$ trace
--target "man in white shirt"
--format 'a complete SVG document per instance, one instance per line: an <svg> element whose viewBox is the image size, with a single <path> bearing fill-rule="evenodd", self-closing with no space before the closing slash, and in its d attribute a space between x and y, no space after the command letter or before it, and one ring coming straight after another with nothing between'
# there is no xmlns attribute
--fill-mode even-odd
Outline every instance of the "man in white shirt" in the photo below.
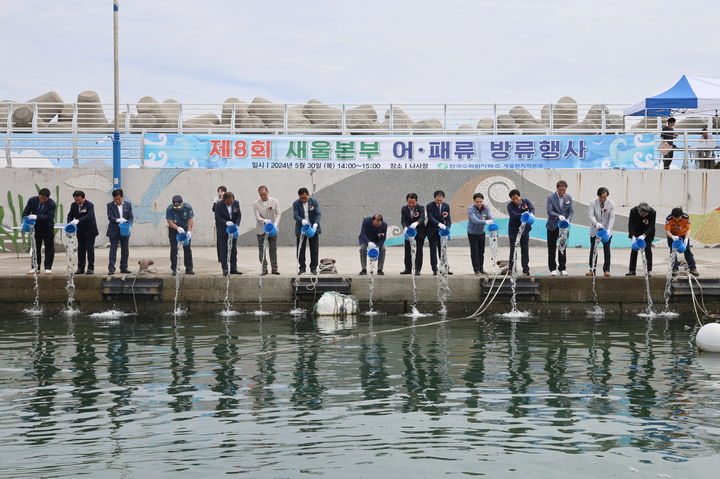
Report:
<svg viewBox="0 0 720 479"><path fill-rule="evenodd" d="M279 274L277 259L277 232L272 236L265 231L266 225L272 224L277 231L281 216L278 200L269 196L269 191L267 186L263 185L258 188L259 198L254 202L253 207L254 214L256 221L256 228L255 230L258 241L259 255L259 259L262 266L262 275L268 274L265 242L267 237L272 274Z"/></svg>

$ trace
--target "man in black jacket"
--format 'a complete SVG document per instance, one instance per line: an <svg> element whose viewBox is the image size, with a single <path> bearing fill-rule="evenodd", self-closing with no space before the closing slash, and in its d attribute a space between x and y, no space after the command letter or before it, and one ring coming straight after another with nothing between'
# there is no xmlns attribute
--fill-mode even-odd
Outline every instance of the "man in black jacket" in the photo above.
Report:
<svg viewBox="0 0 720 479"><path fill-rule="evenodd" d="M67 218L67 222L75 225L77 229L76 233L78 240L78 264L76 274L85 274L90 275L94 274L94 263L95 259L94 252L95 239L99 232L97 226L93 203L86 199L85 192L78 190L73 193L74 202L71 205ZM85 272L86 260L87 258L87 272Z"/></svg>
<svg viewBox="0 0 720 479"><path fill-rule="evenodd" d="M113 201L107 204L107 208L108 226L106 234L110 240L110 244L108 270L109 275L113 275L115 271L117 248L119 244L121 249L120 269L121 273L127 274L132 273L128 270L129 250L129 236L122 236L119 225L126 223L132 224L134 220L131 203L124 200L124 195L123 190L118 188L112 191Z"/></svg>
<svg viewBox="0 0 720 479"><path fill-rule="evenodd" d="M417 233L415 237L416 246L415 263L415 275L420 275L423 263L423 248L425 237L425 209L423 205L418 204L418 198L416 193L409 193L406 197L407 204L401 208L401 223L404 228L412 227L416 229ZM405 238L404 245L404 261L405 269L399 274L412 274L411 241Z"/></svg>
<svg viewBox="0 0 720 479"><path fill-rule="evenodd" d="M441 189L434 192L434 201L426 205L427 225L426 231L430 249L430 258L433 275L437 275L438 267L437 262L439 257L441 258L442 245L438 230L445 230L450 228L452 223L450 213L450 205L444 202L445 194ZM449 270L447 274L453 274Z"/></svg>
<svg viewBox="0 0 720 479"><path fill-rule="evenodd" d="M46 188L41 188L36 196L29 198L23 212L23 216L35 221L34 232L35 246L35 257L32 262L32 268L27 274L33 274L39 272L42 258L41 249L42 245L45 244L45 257L44 268L46 274L51 274L54 260L54 230L56 203L50 197L50 190Z"/></svg>
<svg viewBox="0 0 720 479"><path fill-rule="evenodd" d="M631 209L628 222L628 235L631 239L640 238L646 242L645 250L645 254L647 261L647 270L649 274L652 270L653 259L652 244L655 234L656 211L644 202L642 202L635 207ZM631 249L629 271L625 276L635 276L638 256L638 251Z"/></svg>
<svg viewBox="0 0 720 479"><path fill-rule="evenodd" d="M234 225L239 227L241 220L241 214L239 202L235 198L233 192L225 192L223 195L223 202L217 202L214 207L217 241L217 248L218 260L222 267L223 275L234 274L243 274L237 270L237 238L231 240L230 260L228 265L228 244L229 236L226 227Z"/></svg>

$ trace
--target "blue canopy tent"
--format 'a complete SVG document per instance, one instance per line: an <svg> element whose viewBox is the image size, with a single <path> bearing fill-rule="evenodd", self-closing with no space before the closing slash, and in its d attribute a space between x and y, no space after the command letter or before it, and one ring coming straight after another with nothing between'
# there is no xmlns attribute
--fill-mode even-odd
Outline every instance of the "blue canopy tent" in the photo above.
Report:
<svg viewBox="0 0 720 479"><path fill-rule="evenodd" d="M689 113L716 116L720 113L720 79L707 78L683 75L680 80L664 91L641 101L624 110L624 116L674 116Z"/></svg>

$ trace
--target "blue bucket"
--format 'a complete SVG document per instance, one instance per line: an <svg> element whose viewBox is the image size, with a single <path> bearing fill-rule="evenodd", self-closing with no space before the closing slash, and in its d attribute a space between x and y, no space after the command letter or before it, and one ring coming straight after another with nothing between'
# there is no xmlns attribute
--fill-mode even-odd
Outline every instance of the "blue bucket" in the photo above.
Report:
<svg viewBox="0 0 720 479"><path fill-rule="evenodd" d="M21 227L22 231L28 233L31 231L31 226L35 226L36 222L35 220L31 220L27 217L23 217L23 221Z"/></svg>
<svg viewBox="0 0 720 479"><path fill-rule="evenodd" d="M488 231L491 232L497 232L499 231L499 227L497 224L493 223L493 224L488 225Z"/></svg>
<svg viewBox="0 0 720 479"><path fill-rule="evenodd" d="M638 250L641 250L646 248L647 244L645 240L641 238L637 238L634 243L637 247Z"/></svg>
<svg viewBox="0 0 720 479"><path fill-rule="evenodd" d="M187 234L188 233L179 233L176 235L176 239L178 243L183 245L184 246L188 246L190 243L190 239Z"/></svg>
<svg viewBox="0 0 720 479"><path fill-rule="evenodd" d="M316 233L312 226L308 224L309 225L303 225L301 229L302 234L304 234L307 238L311 238L315 236Z"/></svg>
<svg viewBox="0 0 720 479"><path fill-rule="evenodd" d="M449 237L450 233L450 229L448 228L444 229L439 229L438 232L439 236L442 237Z"/></svg>
<svg viewBox="0 0 720 479"><path fill-rule="evenodd" d="M678 240L672 242L672 249L676 251L678 252L676 253L684 253L686 250L686 246L683 239L678 239Z"/></svg>
<svg viewBox="0 0 720 479"><path fill-rule="evenodd" d="M379 248L375 247L373 248L369 248L367 251L367 256L371 259L376 259L378 258L380 253Z"/></svg>
<svg viewBox="0 0 720 479"><path fill-rule="evenodd" d="M226 233L229 235L233 235L233 236L238 233L238 229L237 225L233 224L231 225L226 226Z"/></svg>
<svg viewBox="0 0 720 479"><path fill-rule="evenodd" d="M130 222L127 222L119 224L119 227L120 235L126 237L130 236L131 232L131 224Z"/></svg>
<svg viewBox="0 0 720 479"><path fill-rule="evenodd" d="M71 235L76 233L77 231L77 226L71 223L69 223L65 225L64 230L67 235Z"/></svg>
<svg viewBox="0 0 720 479"><path fill-rule="evenodd" d="M277 229L273 223L268 223L264 225L264 229L265 233L267 233L269 237L274 237L278 234Z"/></svg>
<svg viewBox="0 0 720 479"><path fill-rule="evenodd" d="M562 221L559 221L558 223L558 227L563 229L567 229L569 226L570 225L568 221L566 220Z"/></svg>
<svg viewBox="0 0 720 479"><path fill-rule="evenodd" d="M530 225L534 224L535 218L533 214L528 212L524 212L521 216L521 222Z"/></svg>
<svg viewBox="0 0 720 479"><path fill-rule="evenodd" d="M416 237L417 233L417 232L416 228L409 227L407 228L406 229L404 235L406 239L411 239Z"/></svg>

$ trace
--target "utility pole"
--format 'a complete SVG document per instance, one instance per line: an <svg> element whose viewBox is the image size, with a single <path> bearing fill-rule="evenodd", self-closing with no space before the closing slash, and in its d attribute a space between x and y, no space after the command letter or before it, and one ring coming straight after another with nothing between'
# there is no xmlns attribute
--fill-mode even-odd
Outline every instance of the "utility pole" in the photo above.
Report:
<svg viewBox="0 0 720 479"><path fill-rule="evenodd" d="M119 128L119 75L118 40L118 22L119 0L113 0L113 36L114 58L114 122L113 145L113 189L121 188L121 148Z"/></svg>

